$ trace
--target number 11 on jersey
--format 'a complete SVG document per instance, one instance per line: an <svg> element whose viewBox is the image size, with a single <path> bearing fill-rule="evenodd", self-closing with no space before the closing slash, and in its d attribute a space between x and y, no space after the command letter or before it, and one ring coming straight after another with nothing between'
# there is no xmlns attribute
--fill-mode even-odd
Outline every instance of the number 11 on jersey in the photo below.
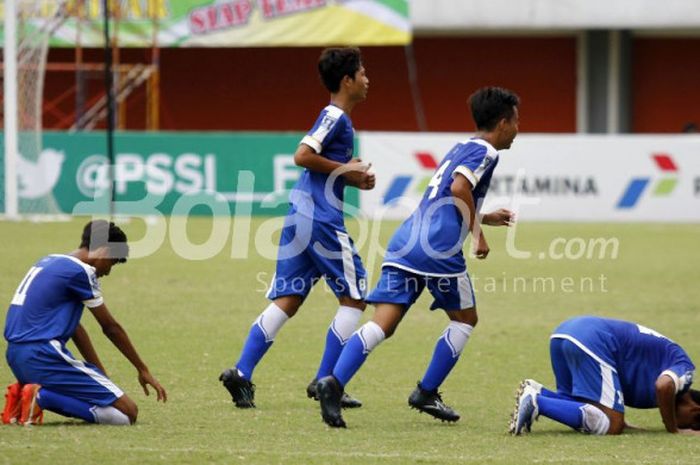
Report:
<svg viewBox="0 0 700 465"><path fill-rule="evenodd" d="M32 282L43 268L39 267L31 267L18 287L12 299L11 304L12 305L22 306L26 298L27 292Z"/></svg>

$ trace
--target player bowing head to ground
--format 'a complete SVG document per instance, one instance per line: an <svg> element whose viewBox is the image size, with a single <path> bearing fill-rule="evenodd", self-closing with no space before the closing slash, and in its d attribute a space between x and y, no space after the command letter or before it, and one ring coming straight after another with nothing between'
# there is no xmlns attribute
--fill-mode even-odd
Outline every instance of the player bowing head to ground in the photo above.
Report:
<svg viewBox="0 0 700 465"><path fill-rule="evenodd" d="M80 323L84 306L88 307L109 339L137 369L139 382L148 396L148 384L156 390L158 400L166 401L166 392L141 359L122 326L114 319L104 302L97 278L109 275L114 265L126 262L129 250L125 233L113 223L102 220L93 220L84 227L79 248L69 254L53 254L40 259L28 272L20 283L11 301L6 320L4 335L8 343L6 359L18 382L8 387L2 422L29 424L41 423L45 410L95 423L118 425L129 425L137 420L137 405L109 379L85 329ZM65 346L71 338L86 361L77 360Z"/></svg>
<svg viewBox="0 0 700 465"><path fill-rule="evenodd" d="M271 345L282 326L294 316L317 281L323 276L338 299L339 305L327 332L325 348L317 374L307 388L307 396L317 398L316 385L317 379L329 375L345 343L356 328L365 306L365 269L344 224L343 209L344 189L346 185L362 189L373 189L375 177L359 159L354 158L354 132L350 116L354 107L366 98L369 84L358 48L330 48L323 51L318 62L318 70L323 84L330 93L330 102L321 112L312 128L301 141L294 156L295 163L305 169L290 194L290 207L282 230L276 268L267 296L272 301L253 323L240 356L234 367L224 371L219 378L230 394L235 405L240 408L255 408L254 398L253 370ZM362 403L346 395L342 399L343 407L359 407Z"/></svg>
<svg viewBox="0 0 700 465"><path fill-rule="evenodd" d="M690 358L678 344L653 330L631 322L588 316L572 318L561 324L550 337L550 358L556 381L556 391L549 390L530 378L522 382L516 396L517 402L510 423L510 432L516 436L529 431L533 422L542 415L582 432L599 435L622 433L626 426L624 416L625 406L637 408L658 408L667 432L700 434L700 392L690 389L695 368Z"/></svg>
<svg viewBox="0 0 700 465"><path fill-rule="evenodd" d="M319 381L318 386L323 420L332 427L345 427L339 407L344 388L374 348L386 338L391 336L405 314L426 287L435 299L430 309L444 309L450 322L438 340L427 370L408 400L410 406L444 421L456 421L461 417L443 402L438 389L456 363L477 322L475 299L462 250L464 241L471 231L475 234L475 255L484 260L490 251L483 233L475 224L480 223L495 226L510 225L514 220L513 213L504 209L480 215L479 209L498 161L499 151L510 147L518 131L518 96L500 87L481 88L470 97L471 111L478 130L475 137L456 144L445 156L430 182L418 207L393 235L383 262L380 280L366 300L376 306L373 318L356 332L345 347L331 375Z"/></svg>

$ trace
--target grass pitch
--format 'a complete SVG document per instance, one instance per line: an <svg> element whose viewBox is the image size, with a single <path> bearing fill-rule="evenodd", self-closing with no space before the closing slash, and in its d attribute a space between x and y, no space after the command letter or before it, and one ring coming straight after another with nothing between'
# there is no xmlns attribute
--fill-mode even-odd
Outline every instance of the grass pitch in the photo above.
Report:
<svg viewBox="0 0 700 465"><path fill-rule="evenodd" d="M628 410L628 421L648 430L617 437L588 437L542 418L529 436L514 438L505 434L515 389L521 378L532 377L551 386L553 381L548 358L548 335L559 322L577 314L595 314L632 320L654 328L679 342L697 362L700 358L700 290L697 267L700 262L700 225L610 224L520 224L514 242L517 249L533 252L530 259L510 257L504 228L486 230L492 251L487 261L468 260L476 284L480 322L461 359L442 388L445 400L462 414L462 420L450 426L408 409L406 399L427 366L435 341L448 321L440 312L430 312L427 292L409 313L394 336L375 351L347 389L366 404L361 409L345 412L348 430L331 430L322 423L317 405L305 397L305 386L316 372L327 326L337 307L334 297L318 285L298 315L286 325L255 373L257 410L237 411L217 379L219 372L236 361L251 322L267 304L261 289L275 268L273 262L258 255L251 237L248 259L232 259L243 250L229 241L214 257L194 261L183 258L170 234L154 254L116 267L102 283L107 305L125 327L147 364L167 389L171 400L163 406L141 393L134 369L102 335L88 310L82 318L112 379L140 404L139 424L129 428L91 426L47 413L43 427L0 427L0 463L103 464L149 463L344 464L545 463L568 464L593 463L663 464L682 463L700 455L700 438L665 434L658 411ZM40 224L0 222L3 250L0 265L0 298L4 309L28 268L43 254L70 252L77 244L84 218L72 222ZM617 238L617 255L575 258L590 239ZM213 221L199 218L188 223L188 238L197 245L207 241ZM144 237L145 223L138 220L122 225L132 240ZM379 260L367 256L369 247L359 250L373 270L372 284L376 282ZM0 381L9 384L13 378L5 363L0 363ZM384 246L396 223L385 223L379 240ZM254 220L253 230L268 220Z"/></svg>

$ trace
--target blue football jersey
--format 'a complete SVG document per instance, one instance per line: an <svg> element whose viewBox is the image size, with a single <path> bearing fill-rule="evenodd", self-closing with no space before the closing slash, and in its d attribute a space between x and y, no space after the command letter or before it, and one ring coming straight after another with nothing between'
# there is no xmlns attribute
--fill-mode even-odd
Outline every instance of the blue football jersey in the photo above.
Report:
<svg viewBox="0 0 700 465"><path fill-rule="evenodd" d="M444 158L434 174L418 207L412 214L397 230L390 241L383 266L392 266L419 274L430 276L458 276L466 271L466 265L462 250L468 231L467 225L463 223L462 215L455 204L451 189L452 182L457 173L464 176L472 183L472 193L477 212L486 194L495 168L498 162L498 152L486 141L474 138L455 145Z"/></svg>
<svg viewBox="0 0 700 465"><path fill-rule="evenodd" d="M564 322L554 332L551 338L561 338L571 340L590 355L608 365L618 374L625 405L637 408L652 408L657 406L655 383L660 374L666 374L674 380L677 392L686 392L692 383L695 367L690 358L678 344L657 332L639 324L613 319L586 316L571 319Z"/></svg>
<svg viewBox="0 0 700 465"><path fill-rule="evenodd" d="M345 182L343 177L339 176L327 187L330 176L305 169L290 194L291 210L320 222L332 224L337 227L343 227L343 207ZM351 160L354 150L354 132L350 118L339 108L333 105L328 105L321 112L313 127L303 139L301 143L309 146L318 154L339 163L346 163Z"/></svg>
<svg viewBox="0 0 700 465"><path fill-rule="evenodd" d="M4 335L6 340L13 343L47 341L55 339L65 343L73 335L82 315L84 305L93 308L104 303L94 268L71 256L65 255L50 255L39 260L27 273L15 292L7 313Z"/></svg>

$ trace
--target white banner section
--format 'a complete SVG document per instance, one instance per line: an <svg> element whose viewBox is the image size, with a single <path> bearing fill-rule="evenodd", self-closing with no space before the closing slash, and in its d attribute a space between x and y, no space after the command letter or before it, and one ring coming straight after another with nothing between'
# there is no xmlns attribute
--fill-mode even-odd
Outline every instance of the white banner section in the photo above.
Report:
<svg viewBox="0 0 700 465"><path fill-rule="evenodd" d="M657 135L628 136L588 135L518 135L511 148L500 152L500 160L481 211L487 212L499 206L517 211L519 220L566 221L661 221L700 222L700 136L692 135L661 136ZM361 209L372 218L403 219L415 208L440 161L455 143L469 139L469 134L431 134L360 132L360 156L365 161L371 162L377 178L375 190L361 192Z"/></svg>

